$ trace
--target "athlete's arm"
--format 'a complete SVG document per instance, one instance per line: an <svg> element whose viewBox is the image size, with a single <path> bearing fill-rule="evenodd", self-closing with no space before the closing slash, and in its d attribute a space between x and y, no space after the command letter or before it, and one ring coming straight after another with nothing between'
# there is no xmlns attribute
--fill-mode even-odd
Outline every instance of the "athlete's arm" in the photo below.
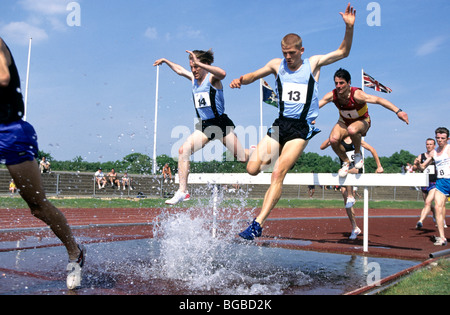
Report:
<svg viewBox="0 0 450 315"><path fill-rule="evenodd" d="M154 66L158 66L164 63L166 63L175 73L188 79L192 81L193 79L193 73L187 70L181 66L168 60L164 58L160 58L162 59L157 60L154 62Z"/></svg>
<svg viewBox="0 0 450 315"><path fill-rule="evenodd" d="M346 30L344 39L339 48L335 51L329 53L325 55L317 55L310 58L312 72L317 81L319 76L321 67L334 63L349 56L351 49L353 41L354 27L356 16L356 11L349 3L344 13L340 12L340 13L346 25Z"/></svg>
<svg viewBox="0 0 450 315"><path fill-rule="evenodd" d="M214 81L221 81L225 79L227 74L226 75L226 71L219 67L210 65L200 62L200 61L195 54L191 51L186 50L187 53L189 53L194 66L197 66L207 71L212 74L212 78L211 79L212 83L214 83Z"/></svg>
<svg viewBox="0 0 450 315"><path fill-rule="evenodd" d="M6 87L9 85L10 81L10 74L9 70L10 56L5 44L1 38L0 39L0 86L2 87Z"/></svg>
<svg viewBox="0 0 450 315"><path fill-rule="evenodd" d="M357 90L354 95L355 100L360 103L368 103L377 104L382 106L392 111L397 115L399 119L409 124L409 120L408 115L407 113L400 110L399 108L389 101L383 98L372 95L366 93L361 90Z"/></svg>
<svg viewBox="0 0 450 315"><path fill-rule="evenodd" d="M417 166L420 171L424 171L431 163L432 162L434 157L436 154L436 150L433 150L429 155L429 157L422 163L421 164L419 159L416 159L415 161L415 165L417 165Z"/></svg>
<svg viewBox="0 0 450 315"><path fill-rule="evenodd" d="M322 100L319 101L319 108L321 108L325 106L327 104L333 101L333 92L330 92L326 94L322 99Z"/></svg>
<svg viewBox="0 0 450 315"><path fill-rule="evenodd" d="M381 164L381 162L377 153L377 152L374 147L373 147L366 142L365 141L361 141L361 146L366 149L370 151L377 165L377 168L376 173L384 173L384 170Z"/></svg>
<svg viewBox="0 0 450 315"><path fill-rule="evenodd" d="M262 68L251 73L246 74L242 76L238 79L233 80L230 85L230 88L234 89L235 88L241 88L242 85L248 85L254 82L271 74L275 75L276 76L282 60L278 58L272 60L268 63Z"/></svg>

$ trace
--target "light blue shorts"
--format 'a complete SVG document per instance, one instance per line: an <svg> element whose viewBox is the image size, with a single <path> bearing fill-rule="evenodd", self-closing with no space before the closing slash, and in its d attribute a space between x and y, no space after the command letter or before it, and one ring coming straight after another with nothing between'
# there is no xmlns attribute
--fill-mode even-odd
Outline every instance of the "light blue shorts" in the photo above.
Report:
<svg viewBox="0 0 450 315"><path fill-rule="evenodd" d="M32 161L36 159L38 155L38 150L37 135L33 127L28 123L22 120L21 120L7 124L0 124L0 164L15 165L28 161Z"/></svg>
<svg viewBox="0 0 450 315"><path fill-rule="evenodd" d="M436 189L448 197L450 194L450 179L449 179L443 178L445 179L438 179L436 183Z"/></svg>

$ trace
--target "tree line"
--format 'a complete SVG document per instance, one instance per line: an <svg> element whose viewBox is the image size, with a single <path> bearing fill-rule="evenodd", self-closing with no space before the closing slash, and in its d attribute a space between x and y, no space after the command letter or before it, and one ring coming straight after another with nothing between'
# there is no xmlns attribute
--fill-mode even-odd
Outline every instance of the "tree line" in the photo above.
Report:
<svg viewBox="0 0 450 315"><path fill-rule="evenodd" d="M78 156L70 161L60 161L56 160L49 154L39 150L39 161L44 155L51 164L52 171L87 172L95 172L100 168L107 172L113 168L119 173L127 172L131 174L145 175L152 174L153 164L152 158L147 155L139 153L133 153L126 156L121 160L104 162L90 162L84 161L82 157ZM337 173L340 168L340 162L338 157L333 158L329 156L322 156L316 153L307 152L303 154L295 164L291 172L294 173ZM246 165L237 161L230 161L230 158L224 152L223 161L197 162L191 162L191 173L246 173ZM402 150L389 157L379 157L385 173L398 173L402 172L402 168L408 163L413 163L416 156L407 151ZM156 159L159 174L166 162L170 167L173 174L177 173L178 166L177 161L166 155L160 155ZM366 173L374 173L376 169L376 164L373 157L367 157L365 161Z"/></svg>

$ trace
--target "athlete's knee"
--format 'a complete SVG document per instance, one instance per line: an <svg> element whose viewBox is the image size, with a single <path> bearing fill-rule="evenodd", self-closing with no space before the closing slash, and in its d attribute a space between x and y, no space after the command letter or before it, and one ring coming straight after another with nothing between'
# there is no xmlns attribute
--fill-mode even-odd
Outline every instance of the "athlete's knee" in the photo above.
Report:
<svg viewBox="0 0 450 315"><path fill-rule="evenodd" d="M272 182L282 182L284 179L288 171L282 168L276 168L272 173Z"/></svg>
<svg viewBox="0 0 450 315"><path fill-rule="evenodd" d="M329 141L331 146L334 147L339 146L341 143L341 141L339 137L336 137L330 136Z"/></svg>
<svg viewBox="0 0 450 315"><path fill-rule="evenodd" d="M252 176L257 176L260 172L260 165L258 163L254 163L250 162L247 165L247 173Z"/></svg>
<svg viewBox="0 0 450 315"><path fill-rule="evenodd" d="M351 126L349 126L348 129L348 134L351 136L357 135L362 133L361 132L359 128Z"/></svg>

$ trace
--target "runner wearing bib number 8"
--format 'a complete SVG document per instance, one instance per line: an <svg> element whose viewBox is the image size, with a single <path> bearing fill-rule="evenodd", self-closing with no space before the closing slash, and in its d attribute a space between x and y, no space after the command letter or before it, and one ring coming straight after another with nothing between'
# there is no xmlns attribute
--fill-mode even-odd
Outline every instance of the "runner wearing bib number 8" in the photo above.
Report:
<svg viewBox="0 0 450 315"><path fill-rule="evenodd" d="M438 226L439 233L439 237L436 237L435 245L440 246L447 246L447 240L445 236L445 230L444 226L445 218L445 206L448 196L450 196L450 146L448 145L449 135L449 130L444 127L440 127L435 131L437 144L438 144L438 149L434 151L424 163L418 165L421 170L425 170L431 163L434 158L437 171L437 177L435 198L436 218L436 222Z"/></svg>

